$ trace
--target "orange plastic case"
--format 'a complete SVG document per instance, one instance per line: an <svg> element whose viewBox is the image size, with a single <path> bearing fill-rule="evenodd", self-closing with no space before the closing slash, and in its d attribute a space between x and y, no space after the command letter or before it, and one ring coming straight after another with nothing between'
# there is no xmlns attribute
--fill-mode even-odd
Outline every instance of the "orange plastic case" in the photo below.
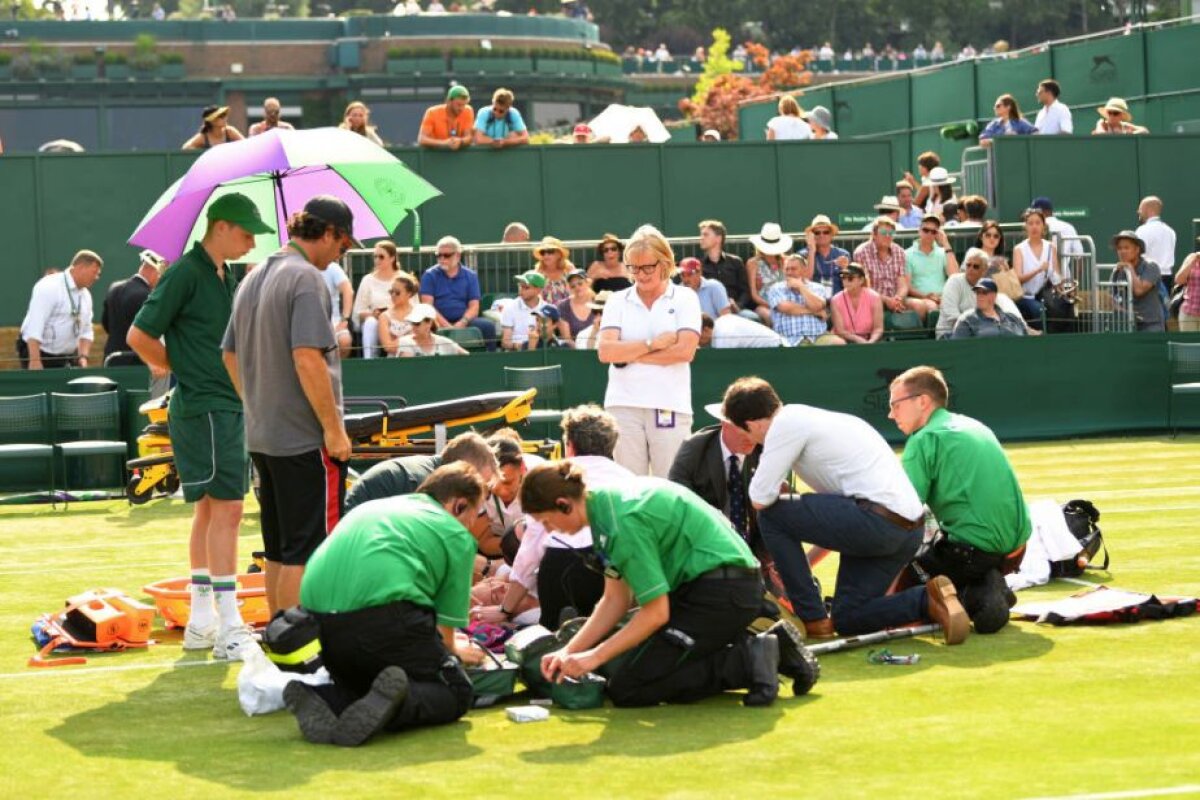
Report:
<svg viewBox="0 0 1200 800"><path fill-rule="evenodd" d="M158 612L163 618L168 629L183 628L188 622L190 611L189 577L181 577L159 581L143 587L143 591L154 599ZM258 627L264 626L269 622L270 616L265 593L265 573L251 573L237 575L238 588L236 593L243 620L248 624Z"/></svg>

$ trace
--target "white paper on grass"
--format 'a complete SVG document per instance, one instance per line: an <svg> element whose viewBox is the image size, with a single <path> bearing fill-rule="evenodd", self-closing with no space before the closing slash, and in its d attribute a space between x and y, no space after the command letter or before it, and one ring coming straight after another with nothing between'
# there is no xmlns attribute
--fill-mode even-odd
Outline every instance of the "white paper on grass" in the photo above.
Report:
<svg viewBox="0 0 1200 800"><path fill-rule="evenodd" d="M1045 620L1051 613L1068 620L1074 620L1089 614L1114 611L1143 603L1151 599L1151 595L1107 588L1102 586L1071 597L1059 600L1024 603L1013 608L1012 612L1022 616L1035 618L1039 621Z"/></svg>
<svg viewBox="0 0 1200 800"><path fill-rule="evenodd" d="M1069 530L1060 504L1051 499L1037 501L1027 507L1033 528L1018 572L1006 575L1006 582L1013 591L1047 583L1050 577L1050 562L1075 557L1081 550L1079 542Z"/></svg>

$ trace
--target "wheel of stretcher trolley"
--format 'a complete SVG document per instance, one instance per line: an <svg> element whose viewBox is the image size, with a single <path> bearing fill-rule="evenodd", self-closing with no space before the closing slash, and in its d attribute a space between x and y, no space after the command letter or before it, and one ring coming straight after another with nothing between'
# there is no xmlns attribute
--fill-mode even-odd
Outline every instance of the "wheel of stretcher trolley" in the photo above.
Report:
<svg viewBox="0 0 1200 800"><path fill-rule="evenodd" d="M173 495L180 489L180 479L177 473L172 471L159 483L158 487L161 492L167 495Z"/></svg>
<svg viewBox="0 0 1200 800"><path fill-rule="evenodd" d="M139 488L141 481L140 477L132 477L126 487L126 495L130 503L136 505L140 505L146 503L152 498L154 491L154 486Z"/></svg>

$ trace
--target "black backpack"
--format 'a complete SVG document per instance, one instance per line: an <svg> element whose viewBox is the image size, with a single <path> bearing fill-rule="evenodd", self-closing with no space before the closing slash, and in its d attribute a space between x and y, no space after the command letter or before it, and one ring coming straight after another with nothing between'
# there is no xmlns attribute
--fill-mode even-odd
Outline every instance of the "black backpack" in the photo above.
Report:
<svg viewBox="0 0 1200 800"><path fill-rule="evenodd" d="M1107 571L1109 564L1109 554L1103 540L1101 530L1097 524L1101 512L1089 501L1075 498L1063 506L1063 514L1069 530L1078 541L1081 549L1075 557L1051 562L1051 577L1077 577L1089 568ZM1092 561L1103 548L1104 553L1103 562L1100 566L1094 568Z"/></svg>
<svg viewBox="0 0 1200 800"><path fill-rule="evenodd" d="M262 644L269 659L281 670L291 672L314 673L322 666L321 649L319 638L319 623L313 615L301 606L295 606L276 612L263 633Z"/></svg>

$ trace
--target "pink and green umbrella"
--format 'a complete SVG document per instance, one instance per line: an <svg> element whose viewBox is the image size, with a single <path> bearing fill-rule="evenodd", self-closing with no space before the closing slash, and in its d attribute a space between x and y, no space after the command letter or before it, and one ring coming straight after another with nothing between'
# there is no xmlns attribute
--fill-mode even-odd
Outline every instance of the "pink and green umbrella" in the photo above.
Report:
<svg viewBox="0 0 1200 800"><path fill-rule="evenodd" d="M354 236L360 240L390 237L410 212L441 192L405 166L398 158L358 134L335 128L305 130L272 130L264 134L213 148L200 157L185 174L157 200L128 241L133 245L149 248L173 261L205 232L207 206L225 193L237 192L250 196L279 237L261 236L247 260L260 260L287 241L286 220L290 214L301 209L312 196L329 193L346 201L354 215Z"/></svg>

